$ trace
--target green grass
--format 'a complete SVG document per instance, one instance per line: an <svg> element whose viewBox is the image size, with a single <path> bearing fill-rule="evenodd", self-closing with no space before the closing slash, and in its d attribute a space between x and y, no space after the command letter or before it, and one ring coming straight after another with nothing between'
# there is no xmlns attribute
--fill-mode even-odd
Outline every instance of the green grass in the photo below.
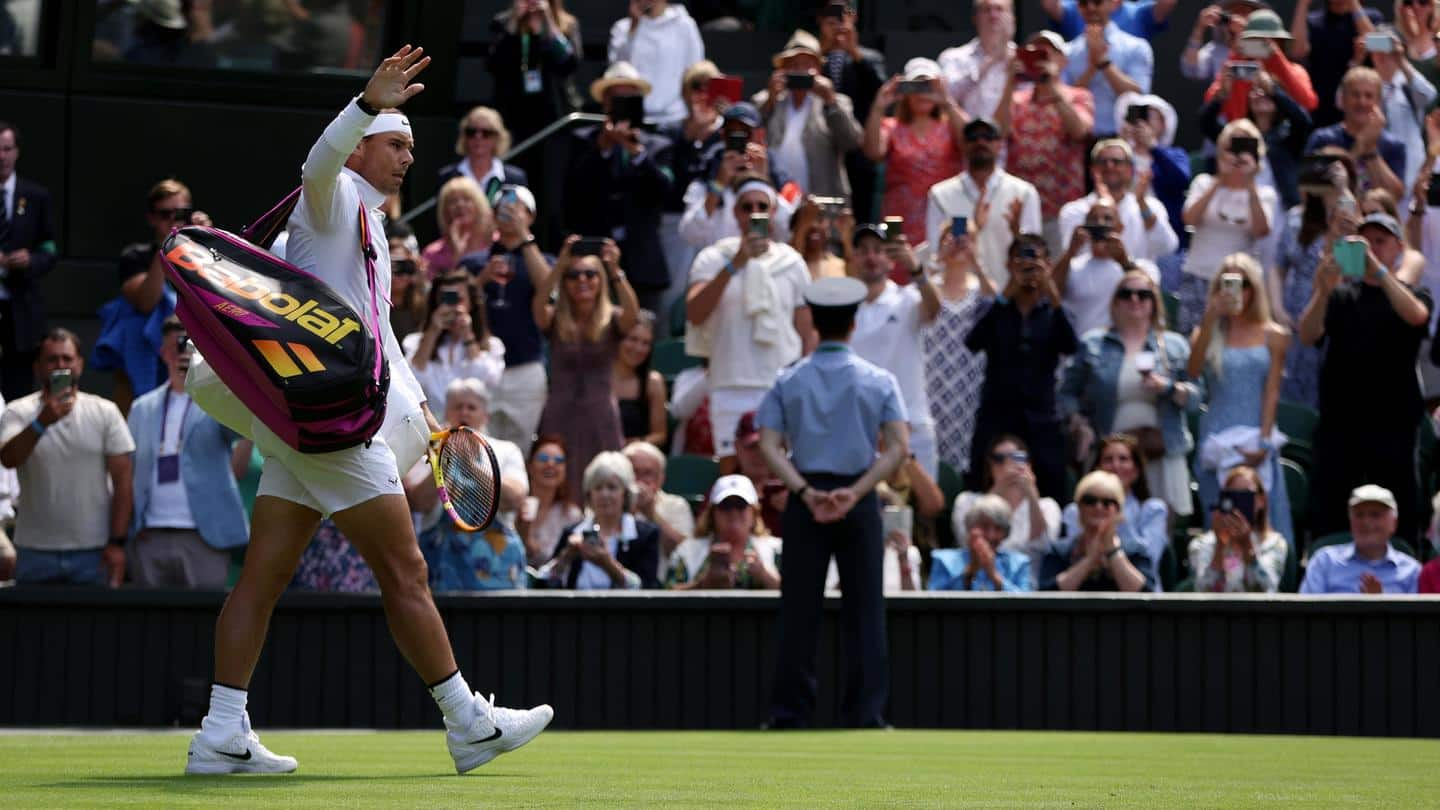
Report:
<svg viewBox="0 0 1440 810"><path fill-rule="evenodd" d="M899 731L861 732L551 733L463 778L455 776L439 732L269 733L264 738L269 748L298 757L301 770L289 776L183 777L187 737L179 734L0 734L0 804L7 808L115 806L230 808L262 805L287 810L309 807L642 806L803 806L1168 807L1271 807L1285 805L1413 808L1434 805L1440 741L1335 738L1061 733Z"/></svg>

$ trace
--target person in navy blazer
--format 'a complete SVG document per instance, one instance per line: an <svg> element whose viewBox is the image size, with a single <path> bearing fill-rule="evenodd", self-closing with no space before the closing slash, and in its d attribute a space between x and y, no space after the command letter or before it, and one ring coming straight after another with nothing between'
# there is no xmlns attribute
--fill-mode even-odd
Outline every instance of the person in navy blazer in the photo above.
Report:
<svg viewBox="0 0 1440 810"><path fill-rule="evenodd" d="M192 404L185 393L184 382L191 354L182 323L173 315L163 324L161 355L169 372L169 382L135 399L127 419L136 447L133 457L135 476L129 546L130 571L136 584L152 587L224 588L228 578L231 549L247 544L248 522L236 482L231 458L249 459L248 442ZM233 452L237 440L248 444L238 455Z"/></svg>
<svg viewBox="0 0 1440 810"><path fill-rule="evenodd" d="M529 177L522 168L502 161L501 157L511 150L512 138L499 112L489 107L477 106L470 110L458 123L455 153L462 159L441 168L435 193L450 180L459 176L468 176L478 184L492 205L498 200L499 189L504 185L529 186Z"/></svg>
<svg viewBox="0 0 1440 810"><path fill-rule="evenodd" d="M15 171L20 152L20 132L13 124L0 120L0 269L3 273L3 295L0 299L0 391L8 402L29 394L34 389L33 366L39 344L46 331L45 310L38 282L54 265L56 258L55 227L50 194L43 186L18 176Z"/></svg>

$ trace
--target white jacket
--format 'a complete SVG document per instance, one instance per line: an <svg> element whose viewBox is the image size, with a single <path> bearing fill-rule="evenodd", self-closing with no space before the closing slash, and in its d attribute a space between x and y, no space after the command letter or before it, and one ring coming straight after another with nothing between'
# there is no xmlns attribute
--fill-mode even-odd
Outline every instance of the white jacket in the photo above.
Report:
<svg viewBox="0 0 1440 810"><path fill-rule="evenodd" d="M681 94L681 77L689 67L705 58L705 48L697 25L684 6L670 5L657 18L641 16L636 32L631 32L631 19L627 16L612 24L608 49L608 61L612 64L619 61L629 62L652 87L644 103L646 115L660 123L678 122L685 118L686 110Z"/></svg>

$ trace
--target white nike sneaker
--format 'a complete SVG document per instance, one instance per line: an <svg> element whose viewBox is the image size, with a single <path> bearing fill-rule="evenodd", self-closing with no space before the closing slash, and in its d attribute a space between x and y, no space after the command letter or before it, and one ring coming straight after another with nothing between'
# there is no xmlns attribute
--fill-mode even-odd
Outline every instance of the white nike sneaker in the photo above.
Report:
<svg viewBox="0 0 1440 810"><path fill-rule="evenodd" d="M555 711L548 705L542 705L526 710L509 709L495 706L493 693L488 701L475 693L476 717L471 723L463 727L452 724L447 720L447 746L455 762L457 773L464 774L492 760L501 754L516 750L530 741L545 729L553 718Z"/></svg>
<svg viewBox="0 0 1440 810"><path fill-rule="evenodd" d="M291 773L297 769L297 760L293 757L276 755L266 748L247 724L220 746L213 746L202 739L202 732L196 732L191 741L187 758L186 775L218 775L242 773Z"/></svg>

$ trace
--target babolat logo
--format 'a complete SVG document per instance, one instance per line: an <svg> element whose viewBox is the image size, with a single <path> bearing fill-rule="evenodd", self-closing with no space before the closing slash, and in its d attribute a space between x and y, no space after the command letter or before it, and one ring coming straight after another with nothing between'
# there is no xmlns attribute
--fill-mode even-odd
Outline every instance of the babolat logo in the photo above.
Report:
<svg viewBox="0 0 1440 810"><path fill-rule="evenodd" d="M179 241L166 255L169 264L196 275L224 295L255 302L261 309L294 323L333 345L338 345L342 338L361 331L361 324L350 318L338 318L325 310L313 299L301 300L280 290L277 282L257 274L237 271L224 265L216 254L192 241ZM323 370L323 364L316 368L301 355L301 362L311 370ZM257 347L260 342L276 343L275 348L283 355L283 351L275 341L256 341ZM307 348L308 359L314 360L314 354ZM262 348L268 360L272 356ZM292 350L299 344L290 343Z"/></svg>
<svg viewBox="0 0 1440 810"><path fill-rule="evenodd" d="M309 348L302 344L291 342L282 343L274 340L253 340L252 343L274 370L283 378L298 376L305 372L321 372L326 368ZM296 358L304 368L304 372L296 362Z"/></svg>

